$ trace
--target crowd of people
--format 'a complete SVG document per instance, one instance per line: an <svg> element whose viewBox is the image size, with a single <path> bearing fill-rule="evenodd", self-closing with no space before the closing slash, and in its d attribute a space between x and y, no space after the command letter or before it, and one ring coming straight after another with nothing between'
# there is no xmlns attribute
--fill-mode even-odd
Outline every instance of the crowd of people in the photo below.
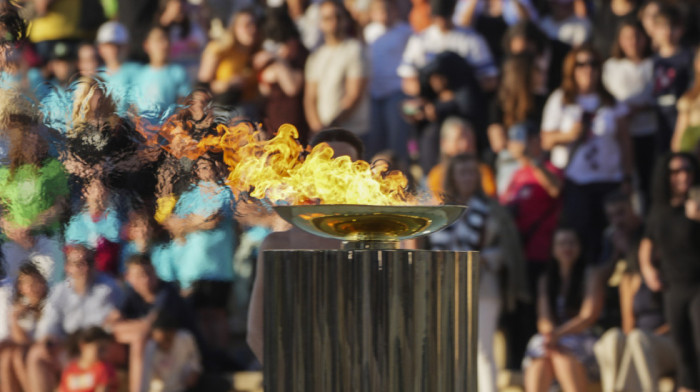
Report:
<svg viewBox="0 0 700 392"><path fill-rule="evenodd" d="M700 43L700 2L693 0L275 0L263 1L179 0L0 0L0 219L3 280L0 289L0 391L174 391L197 390L203 372L242 368L229 354L231 318L250 304L248 343L262 363L262 275L254 260L261 249L288 249L300 245L329 249L338 245L292 229L227 186L227 163L220 151L193 148L173 142L184 135L200 148L224 126L245 126L262 139L272 138L283 123L295 125L301 145L330 144L336 153L406 174L409 191L429 195L433 202L467 204L470 208L454 225L413 245L430 249L480 251L478 378L480 392L498 390L493 338L500 328L507 338L507 368L523 371L526 392L547 391L555 384L565 391L585 391L589 382L600 382L604 391L656 391L661 377L673 377L679 391L700 391L700 54L693 49ZM127 371L121 387L115 369Z"/></svg>

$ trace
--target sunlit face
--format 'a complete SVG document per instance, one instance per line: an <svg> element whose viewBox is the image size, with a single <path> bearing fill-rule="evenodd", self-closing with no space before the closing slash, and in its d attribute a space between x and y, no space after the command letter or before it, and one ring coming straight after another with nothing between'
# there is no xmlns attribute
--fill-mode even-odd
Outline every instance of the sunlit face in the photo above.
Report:
<svg viewBox="0 0 700 392"><path fill-rule="evenodd" d="M446 77L442 75L438 74L434 74L429 76L429 83L432 89L435 93L439 93L449 88L448 81Z"/></svg>
<svg viewBox="0 0 700 392"><path fill-rule="evenodd" d="M654 19L653 30L654 41L662 45L665 45L673 42L673 28L668 20L664 18L658 16Z"/></svg>
<svg viewBox="0 0 700 392"><path fill-rule="evenodd" d="M472 130L462 126L451 129L442 136L440 146L442 155L449 157L453 157L463 153L468 153L476 151L476 143L475 136Z"/></svg>
<svg viewBox="0 0 700 392"><path fill-rule="evenodd" d="M97 52L94 46L90 45L84 45L79 48L78 53L78 67L79 71L82 76L92 76L96 74L98 65Z"/></svg>
<svg viewBox="0 0 700 392"><path fill-rule="evenodd" d="M155 286L156 288L157 279L154 268L151 266L145 266L130 264L127 269L126 276L126 280L133 289L138 293L143 296L154 292Z"/></svg>
<svg viewBox="0 0 700 392"><path fill-rule="evenodd" d="M102 43L98 45L98 52L103 61L108 64L119 60L120 46L116 44L112 43Z"/></svg>
<svg viewBox="0 0 700 392"><path fill-rule="evenodd" d="M679 157L674 157L669 163L670 183L672 194L677 196L686 195L692 186L694 179L694 174L692 166L685 158Z"/></svg>
<svg viewBox="0 0 700 392"><path fill-rule="evenodd" d="M169 351L173 344L174 339L175 335L175 331L167 331L163 329L159 328L155 328L152 333L152 338L156 343L156 344L160 350L165 352Z"/></svg>
<svg viewBox="0 0 700 392"><path fill-rule="evenodd" d="M197 161L196 171L197 175L200 180L205 181L214 182L216 179L216 174L215 170L214 163L206 159L201 159Z"/></svg>
<svg viewBox="0 0 700 392"><path fill-rule="evenodd" d="M321 31L324 35L329 35L334 36L338 34L340 23L340 13L338 7L334 4L330 2L326 2L322 4L319 12L320 14L320 23L319 27Z"/></svg>
<svg viewBox="0 0 700 392"><path fill-rule="evenodd" d="M576 233L570 230L559 230L554 234L553 245L553 257L561 264L571 265L579 258L581 251L580 242Z"/></svg>
<svg viewBox="0 0 700 392"><path fill-rule="evenodd" d="M65 267L66 275L73 279L85 279L89 275L90 267L88 259L88 253L85 249L78 247L73 247L66 252Z"/></svg>
<svg viewBox="0 0 700 392"><path fill-rule="evenodd" d="M457 191L460 197L468 198L474 194L478 188L479 174L478 164L476 160L471 160L464 162L460 162L454 165L453 180Z"/></svg>
<svg viewBox="0 0 700 392"><path fill-rule="evenodd" d="M640 56L641 52L641 45L643 45L643 39L639 33L634 27L630 26L624 26L620 31L619 38L619 44L622 51L627 58L632 58Z"/></svg>
<svg viewBox="0 0 700 392"><path fill-rule="evenodd" d="M99 341L94 342L86 343L80 343L80 356L82 360L86 362L91 363L98 361L104 354L106 347L105 342Z"/></svg>
<svg viewBox="0 0 700 392"><path fill-rule="evenodd" d="M587 52L581 52L576 55L574 69L574 78L579 91L586 92L590 92L593 90L595 81L598 79L599 73L599 65L591 53Z"/></svg>
<svg viewBox="0 0 700 392"><path fill-rule="evenodd" d="M45 281L34 275L23 274L18 277L18 286L19 294L33 304L39 303L45 298L47 291L47 286Z"/></svg>
<svg viewBox="0 0 700 392"><path fill-rule="evenodd" d="M385 1L376 1L371 4L370 11L370 18L372 22L384 25L388 24L389 20L389 12L387 4Z"/></svg>
<svg viewBox="0 0 700 392"><path fill-rule="evenodd" d="M656 2L651 2L642 10L640 18L643 26L646 32L650 37L654 37L655 25L655 19L659 12L659 6Z"/></svg>
<svg viewBox="0 0 700 392"><path fill-rule="evenodd" d="M244 47L252 47L256 41L258 30L253 14L244 13L236 17L234 28L234 34L236 42Z"/></svg>
<svg viewBox="0 0 700 392"><path fill-rule="evenodd" d="M170 43L169 38L164 30L160 29L153 29L149 34L146 41L145 45L145 49L149 56L149 57L154 58L154 57L160 60L167 58L170 50Z"/></svg>

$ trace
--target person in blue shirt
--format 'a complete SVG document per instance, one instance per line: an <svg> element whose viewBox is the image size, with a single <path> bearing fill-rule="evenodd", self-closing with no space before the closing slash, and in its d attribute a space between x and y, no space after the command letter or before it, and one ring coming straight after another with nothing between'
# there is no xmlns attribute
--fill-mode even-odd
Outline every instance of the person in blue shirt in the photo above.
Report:
<svg viewBox="0 0 700 392"><path fill-rule="evenodd" d="M186 97L189 93L191 88L186 71L182 66L169 63L170 40L166 30L161 27L153 27L149 33L144 43L144 49L149 57L149 63L142 68L135 81L135 90L134 101L140 114L152 121L159 122L172 113L172 108L182 98Z"/></svg>
<svg viewBox="0 0 700 392"><path fill-rule="evenodd" d="M177 280L175 267L172 261L173 256L167 232L157 223L153 217L154 213L148 208L137 208L129 212L128 217L128 221L124 230L126 237L121 252L119 271L120 275L124 275L126 271L126 261L131 257L137 255L147 255L150 259L155 272L159 279L168 282L173 282Z"/></svg>
<svg viewBox="0 0 700 392"><path fill-rule="evenodd" d="M234 278L233 261L235 242L233 214L234 196L230 189L218 180L222 178L223 166L221 161L205 154L195 162L195 172L196 182L180 195L172 215L164 221L164 225L174 238L171 247L175 269L182 291L191 301L198 317L203 335L212 347L226 347L228 330L226 315L226 307Z"/></svg>

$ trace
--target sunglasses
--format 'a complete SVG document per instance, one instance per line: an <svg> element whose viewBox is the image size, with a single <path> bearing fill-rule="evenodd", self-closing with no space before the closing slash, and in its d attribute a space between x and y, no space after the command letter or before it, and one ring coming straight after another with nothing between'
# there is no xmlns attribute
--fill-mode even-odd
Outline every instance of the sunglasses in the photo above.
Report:
<svg viewBox="0 0 700 392"><path fill-rule="evenodd" d="M685 166L680 168L674 169L670 169L670 175L676 175L682 173L689 173L693 172L693 169L691 167Z"/></svg>

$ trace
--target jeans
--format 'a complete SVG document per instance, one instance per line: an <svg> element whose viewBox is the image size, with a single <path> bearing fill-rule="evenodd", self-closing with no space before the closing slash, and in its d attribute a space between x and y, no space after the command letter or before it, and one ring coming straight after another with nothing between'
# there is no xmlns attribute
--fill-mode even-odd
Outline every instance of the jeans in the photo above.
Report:
<svg viewBox="0 0 700 392"><path fill-rule="evenodd" d="M677 282L668 282L668 287L664 293L664 310L666 319L670 327L671 336L677 349L679 372L678 382L681 387L697 390L700 386L700 289L697 284L692 284Z"/></svg>
<svg viewBox="0 0 700 392"><path fill-rule="evenodd" d="M409 159L407 145L409 135L411 131L411 127L402 116L401 106L406 97L402 92L398 91L384 97L371 99L370 130L367 136L366 156L369 161L375 154L388 149L394 152L398 160L407 163Z"/></svg>

